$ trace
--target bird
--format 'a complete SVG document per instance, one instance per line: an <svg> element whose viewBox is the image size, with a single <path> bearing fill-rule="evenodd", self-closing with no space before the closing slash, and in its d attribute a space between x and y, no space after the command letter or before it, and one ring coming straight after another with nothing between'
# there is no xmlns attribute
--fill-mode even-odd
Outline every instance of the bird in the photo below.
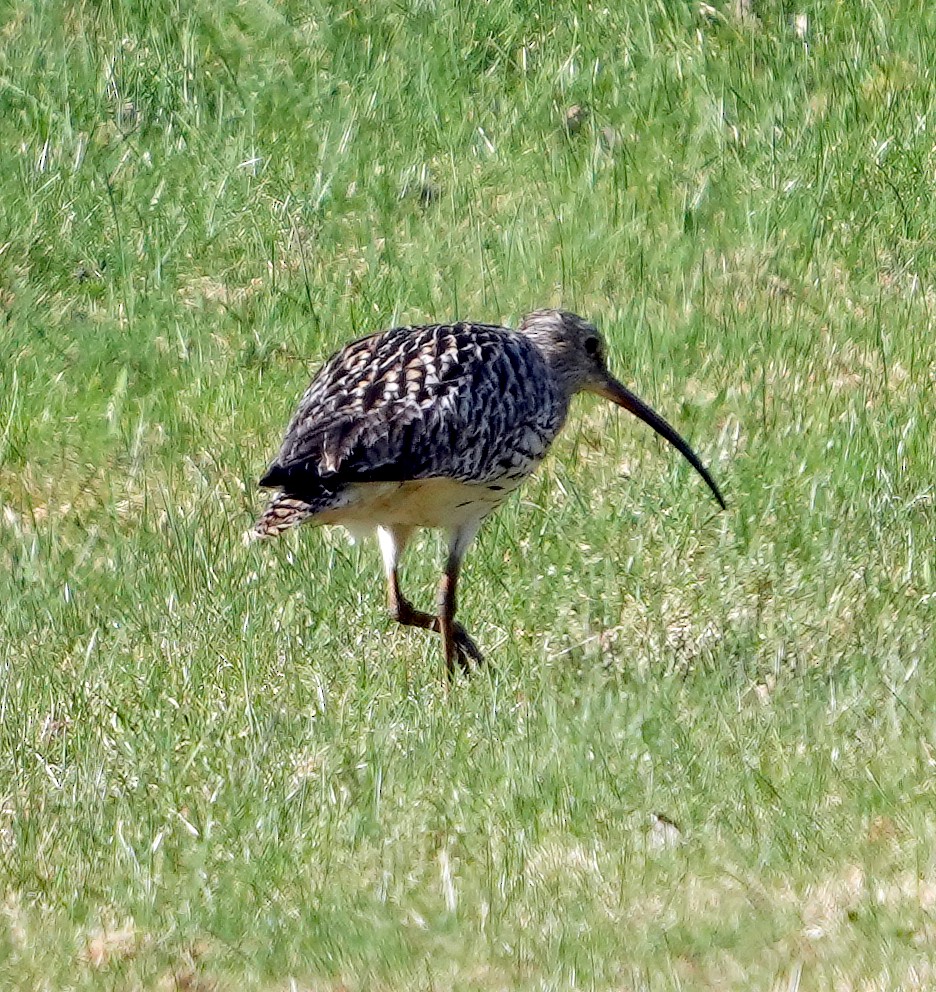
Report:
<svg viewBox="0 0 936 992"><path fill-rule="evenodd" d="M722 509L726 501L706 467L678 431L608 371L604 340L594 324L568 310L540 309L526 315L515 328L468 321L395 327L349 342L329 358L313 378L288 425L279 451L258 485L276 491L246 538L272 538L300 524L343 525L355 538L376 530L387 582L389 611L394 621L441 633L448 680L483 663L483 654L455 616L457 588L463 557L483 522L535 471L567 420L573 395L592 392L628 410L676 448L702 477ZM435 614L416 609L400 590L399 563L415 529L441 529L447 533L448 547Z"/></svg>

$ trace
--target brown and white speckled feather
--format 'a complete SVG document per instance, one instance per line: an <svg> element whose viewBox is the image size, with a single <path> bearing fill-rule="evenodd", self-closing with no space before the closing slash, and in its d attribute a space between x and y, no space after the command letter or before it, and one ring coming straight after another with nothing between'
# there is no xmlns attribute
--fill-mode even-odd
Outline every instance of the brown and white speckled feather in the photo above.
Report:
<svg viewBox="0 0 936 992"><path fill-rule="evenodd" d="M291 528L300 525L315 515L316 511L315 504L281 491L275 494L268 504L253 530L244 540L254 537L274 537Z"/></svg>
<svg viewBox="0 0 936 992"><path fill-rule="evenodd" d="M398 481L441 476L482 483L497 478L527 458L538 460L562 425L568 409L568 398L556 387L543 358L530 339L515 331L489 325L463 324L396 328L349 344L330 359L309 386L288 428L279 454L260 485L290 487L316 482Z"/></svg>

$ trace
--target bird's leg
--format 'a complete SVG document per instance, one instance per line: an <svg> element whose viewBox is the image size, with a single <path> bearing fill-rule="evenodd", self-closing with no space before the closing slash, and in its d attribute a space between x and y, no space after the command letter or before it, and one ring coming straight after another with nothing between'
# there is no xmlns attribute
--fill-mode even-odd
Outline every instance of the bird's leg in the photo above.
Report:
<svg viewBox="0 0 936 992"><path fill-rule="evenodd" d="M388 585L388 608L393 619L404 625L415 626L427 629L437 629L435 616L415 609L403 595L400 588L398 572L398 564L414 528L400 526L392 528L381 526L377 528L378 540L383 558Z"/></svg>
<svg viewBox="0 0 936 992"><path fill-rule="evenodd" d="M484 661L484 657L462 625L453 619L454 609L454 598L450 607L441 605L441 598L448 595L448 589L454 595L454 583L448 584L448 576L443 577L440 587L440 615L436 616L417 609L405 598L400 589L397 572L395 568L388 577L388 604L391 617L403 625L413 626L442 633L448 674L451 679L454 675L454 660L458 661L461 670L466 673L470 672L472 660L477 666ZM442 617L447 615L450 621L447 627Z"/></svg>
<svg viewBox="0 0 936 992"><path fill-rule="evenodd" d="M448 671L450 678L454 673L454 660L466 672L470 671L470 661L479 664L483 662L483 656L462 625L454 621L454 602L455 582L464 548L451 548L445 576L441 582L446 589L448 580L451 574L450 593L446 594L447 603L450 595L450 605L441 605L443 590L440 586L440 617L417 609L405 598L400 588L398 572L398 562L414 528L396 528L378 527L378 539L384 560L388 586L388 606L391 617L402 625L413 626L442 633ZM443 615L448 617L448 638L442 621Z"/></svg>
<svg viewBox="0 0 936 992"><path fill-rule="evenodd" d="M414 626L424 629L438 630L438 619L433 615L415 608L403 595L400 589L397 572L395 568L388 580L388 606L391 618L403 625Z"/></svg>
<svg viewBox="0 0 936 992"><path fill-rule="evenodd" d="M484 659L480 651L463 626L454 620L457 602L456 596L457 584L462 558L467 547L477 530L477 525L455 533L451 540L444 573L439 586L438 599L438 629L442 636L447 670L450 679L454 677L454 666L456 659L463 672L470 673L470 660L480 665Z"/></svg>
<svg viewBox="0 0 936 992"><path fill-rule="evenodd" d="M450 556L445 572L440 582L438 594L438 628L442 637L447 672L449 680L454 680L456 658L463 672L469 672L468 660L463 649L457 644L454 615L456 607L456 591L458 572L458 563L453 563Z"/></svg>
<svg viewBox="0 0 936 992"><path fill-rule="evenodd" d="M455 644L454 616L456 605L456 589L458 573L458 562L453 562L450 554L445 571L439 585L438 598L438 626L442 637L446 666L449 679L454 679L456 655L463 671L467 671L466 660Z"/></svg>
<svg viewBox="0 0 936 992"><path fill-rule="evenodd" d="M378 540L383 557L388 586L388 607L391 617L402 625L417 627L430 630L439 630L438 618L432 614L416 609L403 595L400 587L398 571L399 561L414 528L400 526L392 528L381 526L377 528Z"/></svg>

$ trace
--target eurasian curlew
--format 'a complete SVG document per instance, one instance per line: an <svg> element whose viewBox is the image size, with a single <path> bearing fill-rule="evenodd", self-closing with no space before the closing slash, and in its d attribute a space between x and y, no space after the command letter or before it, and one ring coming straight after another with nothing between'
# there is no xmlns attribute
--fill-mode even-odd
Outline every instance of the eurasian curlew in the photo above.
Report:
<svg viewBox="0 0 936 992"><path fill-rule="evenodd" d="M251 532L252 537L271 537L299 523L342 524L354 533L376 528L387 577L390 614L400 623L441 632L448 675L453 676L456 661L466 672L483 657L472 639L455 619L457 582L463 555L484 520L536 469L565 422L573 394L586 390L611 400L641 419L680 451L704 479L722 508L725 504L717 485L692 449L668 423L607 371L602 340L594 326L575 314L557 310L540 310L525 316L517 330L475 322L395 328L351 342L331 357L314 377L288 427L279 453L259 485L278 490ZM448 556L439 589L438 616L415 609L400 591L397 564L414 530L419 527L440 528L448 532Z"/></svg>

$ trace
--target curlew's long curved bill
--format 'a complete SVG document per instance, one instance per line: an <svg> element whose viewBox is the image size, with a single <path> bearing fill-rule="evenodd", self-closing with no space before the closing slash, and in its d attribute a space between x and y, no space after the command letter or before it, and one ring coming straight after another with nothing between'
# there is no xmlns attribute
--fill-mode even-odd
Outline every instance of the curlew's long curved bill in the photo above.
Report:
<svg viewBox="0 0 936 992"><path fill-rule="evenodd" d="M694 451L669 423L648 405L622 384L609 375L607 381L600 386L591 387L593 391L627 410L648 425L681 453L704 479L722 508L726 506L725 501L717 485Z"/></svg>

